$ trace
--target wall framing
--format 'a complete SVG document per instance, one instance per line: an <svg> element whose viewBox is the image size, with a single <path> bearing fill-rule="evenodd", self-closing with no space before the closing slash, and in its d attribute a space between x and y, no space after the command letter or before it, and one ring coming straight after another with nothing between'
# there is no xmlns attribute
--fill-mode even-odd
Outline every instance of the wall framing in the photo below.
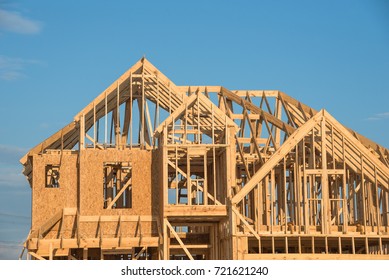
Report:
<svg viewBox="0 0 389 280"><path fill-rule="evenodd" d="M229 90L221 86L177 86L146 59L142 58L74 117L72 122L29 151L20 161L32 189L32 226L25 243L27 258L36 259L315 259L389 259L389 151L381 146L341 124L325 110L317 111L280 91L250 90ZM48 175L53 183L47 188Z"/></svg>

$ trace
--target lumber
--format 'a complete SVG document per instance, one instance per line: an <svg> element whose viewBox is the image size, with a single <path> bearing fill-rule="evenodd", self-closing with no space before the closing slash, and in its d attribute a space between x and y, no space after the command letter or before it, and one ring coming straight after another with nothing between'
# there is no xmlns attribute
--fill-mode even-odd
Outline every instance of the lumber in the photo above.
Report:
<svg viewBox="0 0 389 280"><path fill-rule="evenodd" d="M344 126L324 109L316 110L279 90L243 89L231 90L221 85L177 85L143 57L103 90L62 128L29 150L20 160L31 189L32 218L30 232L22 246L28 257L38 260L77 259L130 259L134 260L207 259L259 260L263 259L310 260L342 260L389 259L389 150ZM55 170L56 188L52 188L53 166Z"/></svg>

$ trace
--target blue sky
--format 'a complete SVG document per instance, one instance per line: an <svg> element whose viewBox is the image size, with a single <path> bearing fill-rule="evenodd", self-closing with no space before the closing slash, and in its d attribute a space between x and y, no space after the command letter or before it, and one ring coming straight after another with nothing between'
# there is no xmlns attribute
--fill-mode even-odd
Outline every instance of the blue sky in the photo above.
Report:
<svg viewBox="0 0 389 280"><path fill-rule="evenodd" d="M343 124L389 148L389 2L384 0L306 1L202 1L4 1L0 1L0 118L2 122L0 129L0 258L16 258L20 250L18 246L28 233L30 220L30 188L21 173L22 166L17 162L25 152L71 121L73 116L144 55L177 85L199 84L204 85L222 85L230 89L274 89L281 90L315 109L325 108Z"/></svg>

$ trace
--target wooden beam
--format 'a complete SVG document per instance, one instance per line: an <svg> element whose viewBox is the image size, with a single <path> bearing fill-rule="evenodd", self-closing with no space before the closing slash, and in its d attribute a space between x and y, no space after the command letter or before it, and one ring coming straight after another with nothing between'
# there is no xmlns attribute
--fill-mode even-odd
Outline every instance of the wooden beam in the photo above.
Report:
<svg viewBox="0 0 389 280"><path fill-rule="evenodd" d="M138 260L140 256L144 253L147 248L148 247L143 247L139 253L137 254L135 258L132 259L134 260Z"/></svg>
<svg viewBox="0 0 389 280"><path fill-rule="evenodd" d="M237 207L231 206L232 208L232 210L243 223L255 237L259 240L260 240L260 236L258 234L250 224L246 221L245 217L240 214L238 209L235 208Z"/></svg>
<svg viewBox="0 0 389 280"><path fill-rule="evenodd" d="M181 239L177 234L167 219L165 219L166 224L170 231L176 239L190 260L194 260L192 256Z"/></svg>
<svg viewBox="0 0 389 280"><path fill-rule="evenodd" d="M274 166L288 154L294 147L317 123L317 122L322 115L320 112L312 118L305 124L294 132L284 143L280 148L252 177L241 190L240 192L233 197L232 202L233 204L237 204L239 202L268 174Z"/></svg>
<svg viewBox="0 0 389 280"><path fill-rule="evenodd" d="M191 206L183 205L172 205L166 206L165 204L164 211L164 215L166 216L170 216L193 217L202 217L200 216L209 217L226 217L227 215L227 207L223 205L195 205Z"/></svg>
<svg viewBox="0 0 389 280"><path fill-rule="evenodd" d="M264 111L258 107L248 101L243 99L232 92L223 87L221 87L221 93L227 97L229 99L237 103L237 104L241 104L242 100L249 111L259 114L263 114L267 117L268 121L277 127L287 132L287 134L291 134L296 130L293 127L283 122L267 112Z"/></svg>
<svg viewBox="0 0 389 280"><path fill-rule="evenodd" d="M39 260L46 260L46 259L35 253L30 251L30 252L27 253L29 254L33 257Z"/></svg>
<svg viewBox="0 0 389 280"><path fill-rule="evenodd" d="M124 192L127 188L132 187L130 186L132 183L132 178L130 178L126 183L120 190L116 195L115 197L110 203L107 207L106 209L111 209L112 207Z"/></svg>
<svg viewBox="0 0 389 280"><path fill-rule="evenodd" d="M60 221L63 215L63 209L62 209L59 211L44 223L39 229L39 233L43 236L56 224Z"/></svg>

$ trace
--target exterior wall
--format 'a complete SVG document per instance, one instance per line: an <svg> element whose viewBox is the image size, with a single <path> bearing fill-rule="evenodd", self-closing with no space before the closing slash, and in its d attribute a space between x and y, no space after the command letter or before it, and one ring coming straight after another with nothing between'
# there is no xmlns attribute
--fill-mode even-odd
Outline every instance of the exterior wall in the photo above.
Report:
<svg viewBox="0 0 389 280"><path fill-rule="evenodd" d="M130 150L87 150L81 150L80 157L80 215L152 215L152 205L151 201L152 195L151 173L152 155L151 151L134 149ZM133 168L132 175L132 208L120 209L104 209L103 191L104 165L105 162L130 162Z"/></svg>
<svg viewBox="0 0 389 280"><path fill-rule="evenodd" d="M37 230L51 218L64 208L78 208L80 216L147 216L146 221L141 222L141 229L137 222L123 222L121 226L121 235L126 236L135 236L141 234L147 236L158 234L156 222L149 221L151 216L156 216L160 213L160 198L158 186L159 174L159 157L157 152L136 149L128 150L97 150L87 149L81 151L78 165L78 152L67 153L62 156L58 154L52 154L34 155L33 160L34 171L33 176L32 199L32 230ZM132 166L132 207L119 209L104 209L103 187L104 169L104 162L130 162ZM107 237L117 236L118 222L104 222L100 224L96 222L79 224L79 234L85 237L94 237L102 234ZM46 188L46 165L60 165L60 188ZM74 230L75 217L69 216L63 224L63 231L67 233L67 237L74 236ZM47 234L48 238L55 238L59 223ZM151 160L154 155L155 161Z"/></svg>
<svg viewBox="0 0 389 280"><path fill-rule="evenodd" d="M34 170L33 174L32 195L32 230L36 230L49 219L64 208L77 208L77 161L78 155L69 153L62 156L59 154L53 154L33 155L33 164ZM57 165L61 164L60 169L60 180L59 178L60 188L46 188L46 166L51 164Z"/></svg>
<svg viewBox="0 0 389 280"><path fill-rule="evenodd" d="M126 150L109 149L105 150L97 150L87 149L80 151L80 167L79 171L80 183L80 203L79 210L81 216L117 216L121 215L126 216L151 216L158 213L159 202L158 201L158 192L155 192L152 186L154 176L152 166L152 151L136 149ZM104 169L104 162L130 162L132 167L132 208L104 209L103 187ZM80 234L90 237L98 236L113 237L118 236L118 230L119 226L118 222L105 222L101 223L82 223L79 228ZM143 221L140 227L137 222L123 222L120 226L121 235L133 237L141 235L144 236L156 236L158 231L155 222L149 222Z"/></svg>

